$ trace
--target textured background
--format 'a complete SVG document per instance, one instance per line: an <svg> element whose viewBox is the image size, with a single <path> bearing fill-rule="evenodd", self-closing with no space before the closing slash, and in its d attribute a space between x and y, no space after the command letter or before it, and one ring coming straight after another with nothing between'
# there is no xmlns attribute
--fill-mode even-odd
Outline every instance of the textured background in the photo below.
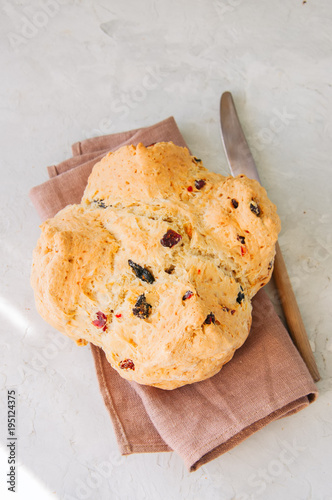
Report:
<svg viewBox="0 0 332 500"><path fill-rule="evenodd" d="M80 0L0 0L1 125L0 150L2 181L0 187L0 270L1 356L0 498L80 500L84 499L191 500L307 499L331 500L332 398L331 275L332 246L331 157L332 127L332 60L331 41L332 1L281 0L277 2L233 0L200 1L148 0L94 1ZM192 152L203 159L208 169L227 174L227 166L219 135L218 108L221 92L231 90L264 184L283 221L280 242L322 377L319 400L303 412L268 426L230 452L190 475L174 453L120 456L110 421L99 393L89 348L80 348L50 328L36 313L29 279L32 252L39 234L39 219L28 197L29 188L47 179L46 166L63 160L70 155L70 144L83 138L150 125L173 114ZM6 391L13 386L18 391L18 494L6 492Z"/></svg>

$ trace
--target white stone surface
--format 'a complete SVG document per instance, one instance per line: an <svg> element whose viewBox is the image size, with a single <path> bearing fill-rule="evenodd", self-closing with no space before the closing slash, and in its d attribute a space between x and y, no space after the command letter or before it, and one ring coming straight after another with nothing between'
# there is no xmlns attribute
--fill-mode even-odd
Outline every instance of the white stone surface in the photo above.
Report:
<svg viewBox="0 0 332 500"><path fill-rule="evenodd" d="M4 0L0 2L1 125L0 244L1 381L0 460L0 498L26 499L103 500L115 499L156 500L254 499L327 500L332 499L332 339L331 335L332 187L331 145L332 139L332 4L330 0L281 0L277 2L233 0L200 1L150 0L94 0ZM322 378L318 385L321 394L317 402L298 414L269 425L230 452L190 474L175 453L120 456L108 414L100 396L89 348L80 348L50 328L36 313L29 278L32 252L39 234L39 219L28 197L29 188L47 179L46 166L69 157L71 144L82 138L146 126L173 114L193 153L204 159L207 168L226 174L227 166L219 135L218 110L220 94L227 89L232 92L262 178L272 200L277 204L282 221L280 242ZM6 406L8 387L17 389L18 481L16 495L7 491Z"/></svg>

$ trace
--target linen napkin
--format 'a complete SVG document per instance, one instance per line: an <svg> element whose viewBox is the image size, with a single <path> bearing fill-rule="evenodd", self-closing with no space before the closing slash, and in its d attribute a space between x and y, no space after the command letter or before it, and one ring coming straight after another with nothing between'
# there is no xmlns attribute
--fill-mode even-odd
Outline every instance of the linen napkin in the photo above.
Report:
<svg viewBox="0 0 332 500"><path fill-rule="evenodd" d="M101 348L91 345L100 390L112 421L121 453L125 455L133 453L146 452L176 451L182 458L187 468L192 471L229 450L272 421L299 411L307 406L317 398L318 391L306 367L274 309L266 293L261 289L253 300L253 322L249 336L245 343L235 354L233 359L223 367L221 371L210 379L169 391L142 385L123 379L109 364ZM152 126L120 133L98 137L75 143L72 147L73 157L59 164L48 167L49 180L31 189L30 196L42 220L53 216L67 204L79 203L93 165L108 152L127 144L136 145L140 142L147 146L158 141L171 141L180 146L187 146L172 116Z"/></svg>

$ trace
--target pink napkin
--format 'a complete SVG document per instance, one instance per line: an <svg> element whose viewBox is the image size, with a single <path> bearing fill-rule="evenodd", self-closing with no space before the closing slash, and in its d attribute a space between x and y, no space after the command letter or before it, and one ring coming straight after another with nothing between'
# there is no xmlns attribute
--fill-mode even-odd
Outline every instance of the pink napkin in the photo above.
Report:
<svg viewBox="0 0 332 500"><path fill-rule="evenodd" d="M127 382L113 369L100 348L91 345L100 389L112 421L121 453L126 454L146 452L176 451L182 458L187 468L192 471L229 450L273 420L296 413L307 406L317 398L317 389L303 361L278 317L266 293L262 289L253 299L253 322L250 334L244 345L235 353L234 357L218 374L207 380L169 391ZM42 220L53 216L67 204L79 203L93 165L108 152L127 144L137 145L141 141L146 146L159 141L172 141L179 146L187 146L172 116L171 117L152 126L121 133L93 138L72 145L73 157L55 166L47 167L50 179L30 191L30 196Z"/></svg>

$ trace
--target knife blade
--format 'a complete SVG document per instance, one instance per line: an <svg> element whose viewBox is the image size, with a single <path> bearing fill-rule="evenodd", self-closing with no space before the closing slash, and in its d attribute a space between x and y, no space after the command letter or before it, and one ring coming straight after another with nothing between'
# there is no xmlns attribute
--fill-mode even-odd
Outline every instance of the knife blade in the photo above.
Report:
<svg viewBox="0 0 332 500"><path fill-rule="evenodd" d="M226 155L231 172L233 176L244 174L248 177L256 180L260 183L260 180L256 165L241 126L236 110L232 96L230 92L226 92L222 94L220 101L220 117L221 135Z"/></svg>
<svg viewBox="0 0 332 500"><path fill-rule="evenodd" d="M273 275L288 328L289 333L295 345L307 366L310 373L315 382L320 381L320 376L299 309L291 284L284 260L278 242L276 244L276 252ZM226 155L232 175L235 176L243 174L250 178L260 182L258 171L240 123L232 96L231 92L224 92L221 97L220 102L220 119L221 135Z"/></svg>

